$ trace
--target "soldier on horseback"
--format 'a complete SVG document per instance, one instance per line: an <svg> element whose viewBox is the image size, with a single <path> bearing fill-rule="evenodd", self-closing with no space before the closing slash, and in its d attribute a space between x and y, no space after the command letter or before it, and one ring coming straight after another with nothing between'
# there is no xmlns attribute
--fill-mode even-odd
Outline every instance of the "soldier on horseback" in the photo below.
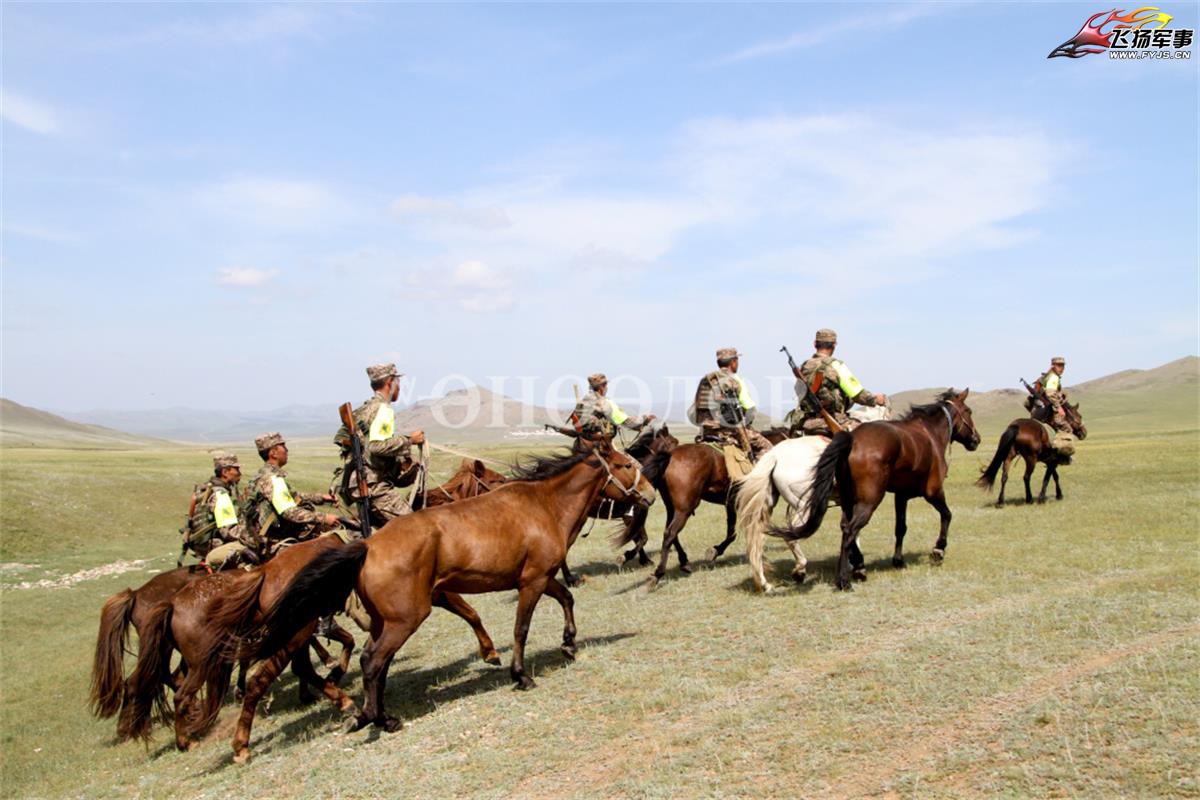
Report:
<svg viewBox="0 0 1200 800"><path fill-rule="evenodd" d="M1061 382L1061 377L1065 369L1065 358L1058 356L1051 359L1050 368L1037 379L1030 391L1030 395L1026 400L1026 407L1030 412L1031 418L1047 426L1051 432L1051 446L1059 456L1061 463L1069 464L1075 451L1076 429L1068 415L1069 404Z"/></svg>
<svg viewBox="0 0 1200 800"><path fill-rule="evenodd" d="M793 369L793 373L798 380L797 387L798 405L787 417L792 436L805 435L833 436L832 431L821 413L822 407L845 431L858 425L847 412L854 403L869 407L887 405L887 395L873 393L865 389L843 361L832 356L837 344L837 333L830 329L821 329L816 332L814 343L814 354L800 366ZM811 401L814 395L820 408Z"/></svg>
<svg viewBox="0 0 1200 800"><path fill-rule="evenodd" d="M752 454L755 459L771 448L771 443L751 426L756 414L756 404L750 396L744 381L738 374L739 356L735 348L721 348L716 351L718 369L705 375L701 380L696 390L691 419L701 430L697 440L735 446Z"/></svg>
<svg viewBox="0 0 1200 800"><path fill-rule="evenodd" d="M639 432L655 419L654 415L639 416L626 414L615 401L607 397L607 377L599 372L588 377L589 392L577 404L572 415L572 420L578 420L580 437L591 441L612 440L618 426Z"/></svg>
<svg viewBox="0 0 1200 800"><path fill-rule="evenodd" d="M313 538L323 530L337 527L341 521L335 514L319 513L306 506L332 503L335 499L330 495L292 491L283 468L288 462L288 448L281 434L273 432L255 438L255 444L264 465L255 476L250 485L249 511L252 524L257 526L258 537L262 543L264 558L269 557L283 547L296 542Z"/></svg>
<svg viewBox="0 0 1200 800"><path fill-rule="evenodd" d="M237 489L241 476L240 464L236 455L228 453L218 453L213 458L214 476L197 488L193 496L193 504L187 525L183 532L185 536L184 550L190 550L213 570L258 563L255 538L248 528Z"/></svg>
<svg viewBox="0 0 1200 800"><path fill-rule="evenodd" d="M369 366L366 371L374 394L353 412L354 420L365 443L366 481L369 488L371 512L385 522L398 516L411 513L409 502L399 487L410 485L415 478L417 468L411 456L411 446L425 443L424 432L417 430L406 436L395 431L395 414L390 404L398 399L401 375L393 363ZM353 476L354 468L350 458L350 440L344 424L333 439L341 447L343 459L341 470L342 489L338 491L346 505L352 507L356 499L357 481Z"/></svg>

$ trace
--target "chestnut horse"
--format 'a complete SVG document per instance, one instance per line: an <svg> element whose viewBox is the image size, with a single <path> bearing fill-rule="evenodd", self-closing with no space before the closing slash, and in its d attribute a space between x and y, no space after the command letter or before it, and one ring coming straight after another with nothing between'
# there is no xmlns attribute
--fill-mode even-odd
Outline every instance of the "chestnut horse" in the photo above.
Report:
<svg viewBox="0 0 1200 800"><path fill-rule="evenodd" d="M585 522L589 510L600 496L620 500L636 498L649 505L654 490L642 475L638 462L603 442L581 452L536 458L515 468L515 479L491 492L441 508L393 519L373 537L325 552L295 576L266 619L259 646L268 651L295 637L295 631L342 603L353 588L372 617L371 636L361 655L365 707L349 726L350 731L372 722L390 732L401 728L401 721L384 713L386 676L394 655L429 615L432 600L445 591L480 593L518 589L518 599L511 676L519 690L535 686L524 665L524 650L533 612L542 594L548 594L561 604L565 620L561 651L570 659L576 652L572 594L554 576L566 556L568 544Z"/></svg>
<svg viewBox="0 0 1200 800"><path fill-rule="evenodd" d="M952 514L945 500L944 483L948 468L946 457L950 442L959 441L970 452L977 448L981 439L965 401L970 389L958 393L952 389L941 394L935 403L914 406L902 420L870 422L835 436L820 457L803 522L792 527L771 529L770 533L790 542L811 536L821 526L836 479L842 508L842 539L836 581L837 589L851 590L851 565L855 579L866 580L864 560L856 540L887 492L894 493L896 513L894 567L903 568L902 545L906 530L907 502L921 496L938 511L941 519L940 535L930 557L935 564L943 561Z"/></svg>
<svg viewBox="0 0 1200 800"><path fill-rule="evenodd" d="M195 735L213 723L226 693L233 661L262 659L249 681L233 740L234 760L241 764L249 760L248 742L257 705L271 684L290 662L300 681L320 690L340 711L354 710L354 704L337 686L338 673L323 679L312 668L305 645L315 633L317 621L315 617L272 649L230 646L243 633L257 626L295 576L322 554L344 549L338 536L326 535L284 549L267 563L251 571L233 570L206 575L185 585L172 597L154 607L147 620L136 667L131 677L118 728L119 739L148 738L156 708L163 720L172 716L166 712L165 686L169 682L168 667L172 649L178 649L189 669L174 695L176 746L183 751L195 744ZM499 657L477 613L460 596L442 592L433 597L433 604L450 611L471 624L479 642L481 657L489 663L500 664ZM201 689L206 693L202 705L196 698Z"/></svg>
<svg viewBox="0 0 1200 800"><path fill-rule="evenodd" d="M1037 502L1044 503L1049 482L1053 477L1057 501L1063 499L1058 470L1059 466L1070 463L1070 456L1061 455L1052 448L1050 435L1043 424L1035 419L1019 418L1011 423L1003 432L995 455L976 483L981 489L992 489L997 473L1002 469L1002 478L996 507L1004 507L1004 494L1011 464L1016 457L1021 456L1025 461L1024 483L1026 504L1033 504L1030 480L1037 463L1044 462L1046 468ZM1076 437L1081 440L1086 438L1087 432L1078 409L1078 405L1063 404L1066 419Z"/></svg>
<svg viewBox="0 0 1200 800"><path fill-rule="evenodd" d="M423 495L423 508L431 508L482 494L503 483L508 480L507 476L490 469L479 459L464 458L457 472L446 482L436 487L428 488Z"/></svg>

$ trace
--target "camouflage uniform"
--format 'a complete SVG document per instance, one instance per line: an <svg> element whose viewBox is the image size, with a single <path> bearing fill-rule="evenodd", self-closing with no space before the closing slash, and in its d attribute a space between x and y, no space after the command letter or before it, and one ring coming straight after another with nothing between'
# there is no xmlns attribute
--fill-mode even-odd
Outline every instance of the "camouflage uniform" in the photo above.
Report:
<svg viewBox="0 0 1200 800"><path fill-rule="evenodd" d="M322 515L300 504L318 505L326 501L323 495L293 491L286 480L286 472L269 462L263 465L250 483L249 506L257 524L258 535L271 555L284 545L313 538L320 532ZM284 441L278 432L256 438L256 445L261 454Z"/></svg>
<svg viewBox="0 0 1200 800"><path fill-rule="evenodd" d="M642 416L629 416L615 402L598 391L608 384L605 375L598 373L588 377L589 391L577 404L573 413L574 418L579 420L584 437L591 440L611 440L615 434L617 425L637 432L646 424Z"/></svg>
<svg viewBox="0 0 1200 800"><path fill-rule="evenodd" d="M246 524L246 516L237 493L237 484L228 484L216 474L198 489L203 506L197 509L198 516L191 530L205 530L212 527L212 535L206 543L195 548L196 555L200 556L204 563L217 570L235 566L240 562L254 562L255 541ZM229 453L219 453L213 457L213 471L220 471L230 467L241 467L236 456Z"/></svg>
<svg viewBox="0 0 1200 800"><path fill-rule="evenodd" d="M702 429L697 441L708 441L737 446L744 449L739 422L729 411L722 413L722 399L730 407L734 402L741 410L744 421L744 429L756 458L771 448L771 443L751 426L756 414L756 404L750 396L743 379L725 365L708 374L702 378L696 390L691 421ZM739 357L734 348L722 348L717 351L718 363Z"/></svg>
<svg viewBox="0 0 1200 800"><path fill-rule="evenodd" d="M843 429L850 429L856 425L847 413L854 403L869 407L876 406L879 402L878 397L865 389L845 364L834 356L815 353L800 366L800 377L795 385L799 405L786 418L793 435L816 435L831 436L832 432L817 408L807 398L806 386L811 387L818 373L823 375L821 386L815 393L820 404ZM821 329L816 333L815 344L836 346L836 333L830 329Z"/></svg>
<svg viewBox="0 0 1200 800"><path fill-rule="evenodd" d="M410 484L415 475L411 452L411 443L407 437L395 432L395 417L388 398L378 391L352 412L356 426L365 443L364 453L365 477L369 490L372 515L388 520L411 512L411 507L399 486ZM357 477L351 459L348 432L343 424L335 437L335 441L342 449L343 463L340 474L334 474L342 482L334 493L348 506L353 507L358 498ZM393 363L367 367L367 374L373 383L391 377L400 377Z"/></svg>
<svg viewBox="0 0 1200 800"><path fill-rule="evenodd" d="M1049 401L1051 406L1048 424L1058 432L1067 433L1073 433L1068 421L1063 407L1066 402L1066 396L1062 388L1061 378L1052 367L1060 365L1065 366L1065 359L1056 356L1051 362L1052 368L1041 375L1036 382L1036 386L1039 387Z"/></svg>

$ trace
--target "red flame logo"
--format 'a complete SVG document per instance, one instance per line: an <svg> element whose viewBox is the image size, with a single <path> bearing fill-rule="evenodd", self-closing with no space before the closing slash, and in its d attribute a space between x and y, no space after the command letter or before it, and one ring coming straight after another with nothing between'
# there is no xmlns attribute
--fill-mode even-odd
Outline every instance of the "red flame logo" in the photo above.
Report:
<svg viewBox="0 0 1200 800"><path fill-rule="evenodd" d="M1157 29L1162 29L1173 17L1153 7L1144 7L1128 13L1123 10L1098 13L1089 18L1074 37L1055 48L1046 58L1061 57L1079 58L1085 55L1102 53L1110 47L1113 34L1117 29L1130 28L1140 29L1149 23L1158 22ZM1104 28L1114 22L1117 23L1105 33Z"/></svg>

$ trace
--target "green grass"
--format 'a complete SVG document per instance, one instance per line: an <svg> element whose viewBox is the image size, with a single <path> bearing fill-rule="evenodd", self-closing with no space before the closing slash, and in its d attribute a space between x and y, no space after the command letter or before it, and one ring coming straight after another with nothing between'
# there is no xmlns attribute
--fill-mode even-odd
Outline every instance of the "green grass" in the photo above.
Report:
<svg viewBox="0 0 1200 800"><path fill-rule="evenodd" d="M971 483L1005 421L988 420L980 453L954 448L949 494L955 516L945 565L934 568L925 557L936 536L936 515L921 502L910 506L907 570L890 568L892 506L885 502L862 538L871 578L849 595L832 591L836 514L806 546L811 583L769 596L755 595L739 544L722 561L685 578L674 567L657 592L645 593L647 569L617 570L603 524L573 549L569 561L589 582L575 592L581 651L575 664L557 654L562 613L548 598L536 612L527 656L539 685L532 693L510 692L507 671L477 662L471 633L459 620L437 610L397 657L388 691L389 708L407 722L399 734L340 734L327 704L298 708L290 674L275 685L271 716L256 721L252 765L236 768L230 761L231 706L200 749L180 755L163 728L148 747L112 744L114 725L88 717L85 700L97 614L105 597L173 564L187 491L207 472L202 450L91 452L4 450L0 470L3 561L36 566L0 572L3 583L58 576L119 559L150 558L142 570L60 588L0 592L0 696L3 796L445 796L646 797L711 796L1200 796L1200 666L1197 429L1194 417L1129 421L1116 406L1110 419L1088 419L1092 433L1064 474L1064 502L994 509ZM513 592L472 598L507 660L515 608ZM288 470L301 488L324 489L333 453L316 447L298 449ZM694 560L722 535L721 509L708 505L688 524L683 540ZM767 554L779 583L792 565L785 548L773 543ZM660 504L650 516L655 550L663 522ZM359 698L358 661L345 685ZM444 475L455 458L440 455L434 464Z"/></svg>

